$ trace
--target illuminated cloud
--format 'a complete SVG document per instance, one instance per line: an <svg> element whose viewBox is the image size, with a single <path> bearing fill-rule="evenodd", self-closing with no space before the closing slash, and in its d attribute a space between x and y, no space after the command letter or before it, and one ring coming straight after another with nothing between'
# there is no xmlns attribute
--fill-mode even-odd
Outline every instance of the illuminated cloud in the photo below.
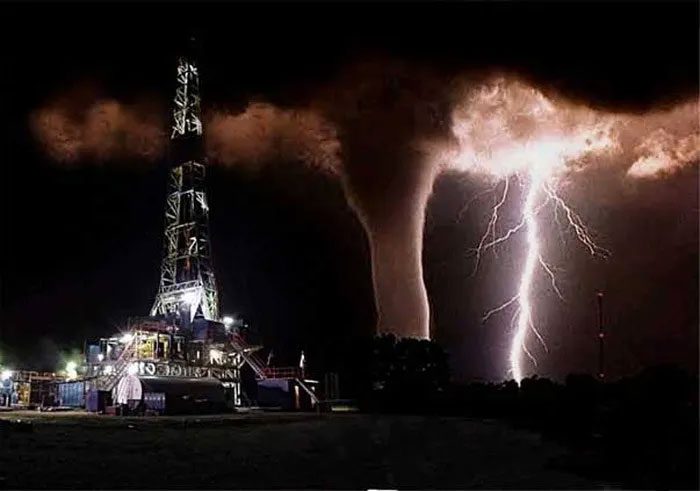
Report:
<svg viewBox="0 0 700 491"><path fill-rule="evenodd" d="M594 161L597 155L606 154L615 165L625 165L629 177L658 177L672 173L697 161L700 154L700 137L698 133L698 105L697 101L684 103L670 109L656 110L641 114L615 113L597 110L557 97L548 96L538 89L515 78L500 76L476 85L463 85L456 93L456 103L452 113L452 130L458 145L438 150L445 167L499 178L524 172L534 165L550 176L562 178L572 171L581 170Z"/></svg>
<svg viewBox="0 0 700 491"><path fill-rule="evenodd" d="M635 133L648 133L632 150L633 155L636 159L627 171L628 177L641 178L655 178L670 175L691 164L696 164L700 158L700 116L697 102L690 102L665 111L660 111L645 115L638 116L629 123Z"/></svg>
<svg viewBox="0 0 700 491"><path fill-rule="evenodd" d="M323 172L336 175L340 169L340 144L337 138L335 127L316 113L307 109L282 109L267 103L251 103L242 113L214 113L205 123L205 132L207 153L213 162L253 169L275 161L297 161Z"/></svg>
<svg viewBox="0 0 700 491"><path fill-rule="evenodd" d="M95 101L83 107L76 108L69 100L61 100L32 114L30 123L33 133L48 155L59 163L103 162L109 160L134 157L150 160L158 159L163 153L167 140L167 136L159 122L158 116L151 113L150 108L124 104L112 99L105 99Z"/></svg>

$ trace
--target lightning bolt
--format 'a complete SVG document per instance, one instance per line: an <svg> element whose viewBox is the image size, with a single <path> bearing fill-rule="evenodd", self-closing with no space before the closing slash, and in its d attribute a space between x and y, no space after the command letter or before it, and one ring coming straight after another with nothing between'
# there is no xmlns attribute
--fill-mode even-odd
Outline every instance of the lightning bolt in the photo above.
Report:
<svg viewBox="0 0 700 491"><path fill-rule="evenodd" d="M469 256L474 258L474 276L486 251L493 250L495 258L498 247L517 235L525 235L525 254L517 290L506 301L485 313L483 321L512 312L510 328L513 332L508 360L512 376L519 382L528 370L528 361L537 364L528 345L530 335L535 336L546 350L546 345L537 328L533 291L538 274L548 281L552 291L563 301L564 296L557 282L557 268L546 260L543 239L551 224L559 235L562 248L568 246L564 240L565 233L573 237L593 256L608 256L609 252L597 245L583 220L558 192L564 180L590 165L595 159L633 154L638 158L626 174L630 177L651 177L697 160L699 145L693 136L671 137L664 127L693 129L697 134L697 101L649 115L625 115L602 112L551 93L547 94L521 80L499 74L479 85L467 84L452 112L451 127L455 141L444 147L439 146L434 156L443 167L487 178L492 187L476 195L459 214L460 221L473 201L490 192L494 200L485 230L476 246L469 250ZM506 230L499 231L500 212L509 205L509 193L518 183L522 189L519 220ZM543 209L552 210L553 220L542 220ZM665 148L675 148L673 157Z"/></svg>
<svg viewBox="0 0 700 491"><path fill-rule="evenodd" d="M486 177L492 187L476 195L459 214L460 220L471 204L485 193L490 193L494 200L484 233L468 255L474 258L474 276L487 251L492 251L497 261L497 249L512 238L524 236L525 253L517 289L507 300L484 314L483 323L506 313L511 314L510 327L512 334L508 359L511 375L519 383L531 364L537 364L530 346L530 337L535 337L547 352L547 346L537 327L534 285L540 274L560 300L565 301L557 280L558 269L547 260L543 239L552 223L559 235L562 248L568 246L564 240L565 233L575 238L592 255L608 256L609 252L597 245L583 220L558 192L563 182L577 170L589 164L590 160L605 155L611 156L620 149L624 119L549 95L516 79L499 76L479 86L469 87L461 103L452 112L452 131L457 143L437 153L436 157L449 162L446 167ZM522 191L519 217L513 225L507 228L499 226L501 212L509 206L511 190L519 186ZM552 212L553 220L542 220L544 209Z"/></svg>
<svg viewBox="0 0 700 491"><path fill-rule="evenodd" d="M520 232L524 231L526 235L526 253L517 293L508 300L487 312L482 319L484 323L493 316L517 305L511 323L514 332L510 347L509 360L511 376L519 383L522 379L524 370L523 361L523 354L536 366L537 362L527 344L528 333L532 333L547 352L547 346L536 326L532 301L532 290L537 271L540 271L548 276L552 289L560 299L564 299L556 281L555 268L549 265L542 254L540 225L538 218L542 209L548 206L553 206L556 226L561 224L560 216L565 219L563 224L572 230L575 237L593 255L607 256L609 252L596 244L580 216L559 195L556 190L556 183L534 165L526 177L518 176L518 180L527 188L519 222L500 235L496 234L501 209L507 201L510 188L508 176L504 180L503 189L492 210L486 229L477 246L471 251L475 257L475 273L483 253L507 241Z"/></svg>

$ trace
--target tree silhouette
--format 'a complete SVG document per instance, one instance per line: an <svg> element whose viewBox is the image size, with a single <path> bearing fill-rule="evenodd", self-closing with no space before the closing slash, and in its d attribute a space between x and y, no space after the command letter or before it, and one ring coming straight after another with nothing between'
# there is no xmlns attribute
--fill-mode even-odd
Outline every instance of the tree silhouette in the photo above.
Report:
<svg viewBox="0 0 700 491"><path fill-rule="evenodd" d="M449 368L446 352L434 341L407 338L397 339L392 333L375 337L372 345L371 368L371 405L376 408L391 410L405 410L426 408L435 402L436 397L446 388L449 382Z"/></svg>

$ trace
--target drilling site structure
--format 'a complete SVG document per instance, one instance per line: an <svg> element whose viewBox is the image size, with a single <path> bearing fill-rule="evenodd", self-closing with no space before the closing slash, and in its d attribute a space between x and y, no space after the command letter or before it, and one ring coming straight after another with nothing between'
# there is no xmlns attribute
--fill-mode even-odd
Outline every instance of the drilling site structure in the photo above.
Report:
<svg viewBox="0 0 700 491"><path fill-rule="evenodd" d="M314 406L319 402L313 386L317 381L305 379L303 367L272 368L255 353L261 346L251 344L240 321L220 316L219 299L212 262L209 235L209 209L206 190L206 161L202 142L203 128L201 116L198 69L191 53L179 58L170 143L168 188L165 207L164 245L159 286L149 317L132 318L122 331L86 346L85 377L59 386L61 405L84 406L91 411L102 411L107 406L134 406L144 411L163 412L197 412L242 406L241 369L246 364L251 368L259 386L258 395L269 392L271 387L294 395L299 409L300 393Z"/></svg>
<svg viewBox="0 0 700 491"><path fill-rule="evenodd" d="M202 144L203 130L201 115L198 68L191 52L179 58L168 160L170 166L165 207L164 243L159 286L149 317L132 318L121 332L88 346L86 354L86 394L94 392L111 395L112 403L119 404L141 402L148 409L163 409L168 395L176 394L175 399L204 400L214 409L241 405L240 371L246 360L259 346L250 346L237 333L239 326L230 318L224 324L219 315L219 298L211 257L209 234L209 209L206 190L206 161ZM99 399L91 403L86 399L83 403L87 406L101 406ZM240 342L233 344L234 336Z"/></svg>

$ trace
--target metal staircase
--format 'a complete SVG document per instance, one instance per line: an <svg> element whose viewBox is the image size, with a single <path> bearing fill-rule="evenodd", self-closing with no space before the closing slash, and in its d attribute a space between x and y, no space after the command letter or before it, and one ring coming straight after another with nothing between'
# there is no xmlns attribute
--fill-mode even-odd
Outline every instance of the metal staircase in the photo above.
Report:
<svg viewBox="0 0 700 491"><path fill-rule="evenodd" d="M257 380L261 380L275 378L282 378L293 379L310 397L314 404L318 405L320 401L317 396L302 380L303 375L300 370L293 367L275 368L266 366L266 365L255 352L260 347L250 346L240 335L233 333L229 339L234 349L241 354L242 358L251 368L254 372Z"/></svg>
<svg viewBox="0 0 700 491"><path fill-rule="evenodd" d="M255 346L251 346L239 335L234 333L230 337L230 341L234 349L240 354L243 359L253 370L258 380L268 378L266 372L267 367L259 357L254 353L260 348Z"/></svg>
<svg viewBox="0 0 700 491"><path fill-rule="evenodd" d="M315 405L318 405L320 401L319 400L317 396L301 379L301 378L296 377L295 380L304 391L308 394Z"/></svg>
<svg viewBox="0 0 700 491"><path fill-rule="evenodd" d="M124 346L124 347L118 358L112 366L113 367L110 373L99 376L99 385L101 390L106 390L111 391L117 384L120 379L127 373L129 364L130 364L136 353L136 336L133 336Z"/></svg>

